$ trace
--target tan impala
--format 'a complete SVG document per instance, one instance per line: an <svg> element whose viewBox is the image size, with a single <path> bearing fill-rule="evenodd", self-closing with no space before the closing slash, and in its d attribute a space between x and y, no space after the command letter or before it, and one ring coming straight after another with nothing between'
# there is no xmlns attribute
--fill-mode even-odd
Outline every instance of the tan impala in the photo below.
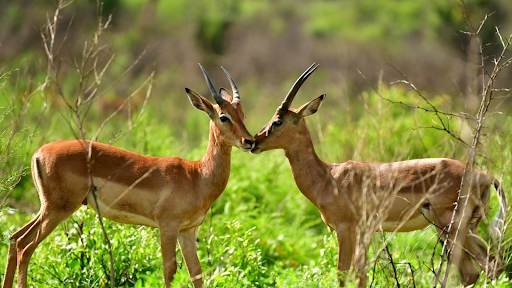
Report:
<svg viewBox="0 0 512 288"><path fill-rule="evenodd" d="M326 95L321 96L296 109L290 108L290 104L301 85L316 68L312 64L296 82L268 124L261 129L255 137L255 146L251 152L256 153L274 149L283 149L289 161L293 176L298 188L320 211L324 222L337 232L338 248L338 271L349 271L356 247L356 235L360 219L367 218L369 214L374 213L369 207L378 207L380 200L388 198L390 205L377 216L382 218L380 225L370 232L380 231L393 231L404 232L422 229L433 223L442 239L446 239L446 230L450 223L458 197L465 168L464 164L458 161L449 159L421 159L388 163L364 162L349 161L345 163L333 164L323 162L316 154L304 117L314 114L319 108ZM497 218L503 221L506 211L506 197L497 180L491 176L473 169L470 174L473 181L467 181L470 193L457 215L453 230L449 239L453 241L455 234L462 245L453 245L459 248L463 245L465 253L459 254L458 261L451 259L458 267L462 283L468 285L475 283L479 276L479 272L473 263L472 258L492 278L498 277L504 268L501 260L490 253L487 243L477 235L477 227L485 213L490 195L490 186L494 185L499 196L500 208ZM360 263L354 263L355 272L366 264L366 250ZM366 275L359 275L360 286L366 286ZM361 206L361 197L365 200Z"/></svg>
<svg viewBox="0 0 512 288"><path fill-rule="evenodd" d="M36 151L32 159L32 174L41 202L41 208L37 216L10 237L9 253L3 287L12 287L17 265L18 267L18 288L27 287L27 276L29 260L39 243L44 239L63 221L69 217L83 204L88 203L94 210L98 210L92 193L97 193L97 202L102 216L117 222L155 227L160 229L160 233L165 286L169 288L177 269L176 256L176 245L178 241L192 280L195 287L202 287L201 266L196 253L196 228L203 223L208 210L226 187L230 173L230 161L232 145L248 152L254 146L254 139L245 128L240 96L234 81L226 70L234 95L222 88L217 92L206 72L201 66L206 80L217 105L212 104L206 99L190 89L185 89L190 101L194 107L206 113L211 118L208 147L205 157L198 161L189 161L176 157L153 157L140 155L104 144L87 142L87 148L83 141L77 140L55 142L43 146ZM91 187L86 152L90 151L92 159L92 175L94 187Z"/></svg>

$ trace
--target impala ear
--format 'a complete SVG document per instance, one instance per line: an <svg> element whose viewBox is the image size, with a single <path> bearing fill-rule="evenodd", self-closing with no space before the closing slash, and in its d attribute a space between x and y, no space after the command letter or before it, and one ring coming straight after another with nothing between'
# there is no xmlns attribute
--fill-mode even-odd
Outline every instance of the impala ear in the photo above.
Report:
<svg viewBox="0 0 512 288"><path fill-rule="evenodd" d="M324 94L317 98L305 104L299 108L297 109L296 114L300 117L302 118L313 114L317 112L317 111L320 107L326 95Z"/></svg>
<svg viewBox="0 0 512 288"><path fill-rule="evenodd" d="M226 100L230 102L233 102L233 97L229 92L229 91L224 88L220 88L220 95Z"/></svg>
<svg viewBox="0 0 512 288"><path fill-rule="evenodd" d="M210 116L214 110L213 105L206 99L197 93L191 90L192 89L185 88L185 90L189 99L191 103L195 108L204 112Z"/></svg>

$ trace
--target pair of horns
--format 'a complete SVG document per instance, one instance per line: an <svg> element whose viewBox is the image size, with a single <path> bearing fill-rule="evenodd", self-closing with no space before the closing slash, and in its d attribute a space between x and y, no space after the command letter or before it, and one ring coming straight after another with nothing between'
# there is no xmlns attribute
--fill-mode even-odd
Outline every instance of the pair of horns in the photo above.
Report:
<svg viewBox="0 0 512 288"><path fill-rule="evenodd" d="M290 90L282 103L278 109L285 111L288 110L295 96L302 85L305 81L316 69L320 65L315 62L296 80L296 81ZM215 88L210 78L205 70L201 64L199 64L200 68L201 68L211 93L215 100L219 105L226 101L218 92ZM237 101L241 102L240 94L237 87L235 82L229 73L221 66L221 67L227 76L233 91L233 101Z"/></svg>
<svg viewBox="0 0 512 288"><path fill-rule="evenodd" d="M285 99L279 107L278 109L283 111L287 111L289 109L292 102L294 98L301 86L305 81L315 70L319 65L314 62L296 81L290 90L285 98Z"/></svg>
<svg viewBox="0 0 512 288"><path fill-rule="evenodd" d="M217 103L217 104L221 105L222 104L226 101L219 93L215 88L210 78L205 70L201 64L199 64L200 67L204 75L206 81L209 87L211 93ZM221 67L226 74L230 83L232 89L233 95L233 102L236 101L241 102L240 94L237 87L235 82L229 73L221 66Z"/></svg>

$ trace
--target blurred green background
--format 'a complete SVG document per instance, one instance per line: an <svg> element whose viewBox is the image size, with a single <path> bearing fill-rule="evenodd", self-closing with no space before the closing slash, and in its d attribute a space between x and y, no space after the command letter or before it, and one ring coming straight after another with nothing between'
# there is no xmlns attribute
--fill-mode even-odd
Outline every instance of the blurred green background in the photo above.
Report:
<svg viewBox="0 0 512 288"><path fill-rule="evenodd" d="M103 93L80 111L87 140L93 138L102 122L132 95L130 105L109 121L98 136L98 141L108 143L145 155L181 157L195 161L204 155L208 138L208 117L191 106L183 89L188 87L211 99L197 62L205 67L217 88L230 86L220 66L229 70L240 90L248 129L253 135L267 122L298 76L314 61L321 65L302 87L292 106L296 107L324 93L328 95L318 113L307 118L317 152L325 162L357 160L382 162L427 157L448 157L466 161L467 150L455 139L442 131L419 127L436 125L434 114L382 100L375 90L387 98L414 106L429 107L408 85L392 84L407 77L439 110L477 115L483 81L473 40L464 31L477 30L485 15L489 15L479 34L486 47L482 54L490 60L502 50L496 27L507 37L512 33L512 2L507 0L363 0L359 1L181 0L112 0L103 2L75 0L60 12L56 43L59 78L64 98L74 104L80 83L75 64L80 62L98 26L112 15L112 21L99 40L105 56L101 65L115 54L99 88ZM198 248L206 287L336 287L336 236L323 223L317 210L297 189L282 151L271 151L261 155L253 155L234 149L230 182L198 232ZM0 3L0 139L1 149L0 230L0 271L4 270L9 235L26 223L38 210L39 202L30 174L28 160L37 147L53 141L77 138L79 133L71 113L53 84L40 88L46 76L47 60L41 37L48 19L53 19L56 1L4 1ZM29 281L35 287L102 287L109 284L108 254L94 212L83 207L73 218L62 225L41 245L32 259ZM154 287L162 284L158 230L107 222L116 255L116 287ZM487 120L479 149L478 167L501 180L511 200L511 102L505 90L491 104L492 117ZM440 252L434 229L398 235L389 243L403 286L431 286ZM370 274L372 287L386 287L396 284L388 256L382 254ZM470 141L474 123L451 117L443 117L463 140ZM496 80L496 88L510 88L512 69L503 69ZM155 71L150 98L142 114L148 83L136 90ZM179 285L187 285L187 270L182 266L176 280ZM378 248L386 234L375 234L370 254ZM510 240L502 246L504 260L510 264ZM512 287L504 274L493 286ZM497 204L493 195L489 217L493 217ZM485 220L480 233L488 240ZM492 61L486 61L483 68L492 69ZM455 274L450 283L458 283ZM483 275L478 285L486 283Z"/></svg>

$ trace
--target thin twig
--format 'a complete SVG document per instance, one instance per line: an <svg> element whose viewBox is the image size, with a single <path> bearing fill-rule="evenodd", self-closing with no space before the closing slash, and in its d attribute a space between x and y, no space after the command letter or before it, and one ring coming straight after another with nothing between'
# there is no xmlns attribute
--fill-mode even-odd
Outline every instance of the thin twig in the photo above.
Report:
<svg viewBox="0 0 512 288"><path fill-rule="evenodd" d="M389 250L388 245L385 245L385 250L389 259L389 261L393 269L393 272L394 278L396 282L397 288L400 288L400 284L398 278L397 270L395 264L393 260L393 258Z"/></svg>

